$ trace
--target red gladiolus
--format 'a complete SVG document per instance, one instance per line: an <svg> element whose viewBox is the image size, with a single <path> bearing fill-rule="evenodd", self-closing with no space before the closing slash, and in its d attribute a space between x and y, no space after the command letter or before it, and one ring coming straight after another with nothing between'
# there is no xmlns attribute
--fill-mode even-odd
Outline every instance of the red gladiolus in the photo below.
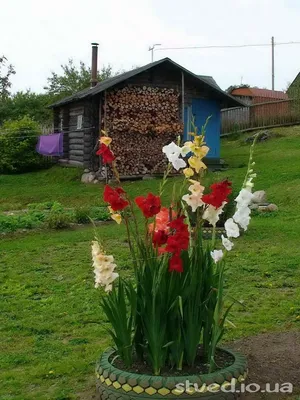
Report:
<svg viewBox="0 0 300 400"><path fill-rule="evenodd" d="M168 236L165 230L157 230L159 231L155 231L153 234L152 240L154 245L159 247L167 243L168 237Z"/></svg>
<svg viewBox="0 0 300 400"><path fill-rule="evenodd" d="M104 201L108 202L113 210L118 211L122 210L129 205L128 201L124 199L125 191L121 188L113 188L108 185L105 185L104 194L103 199L104 197Z"/></svg>
<svg viewBox="0 0 300 400"><path fill-rule="evenodd" d="M151 193L150 193L146 196L148 197L140 196L136 198L135 197L135 201L138 206L142 211L145 217L148 218L152 217L160 212L161 208L161 201L159 196L156 196Z"/></svg>
<svg viewBox="0 0 300 400"><path fill-rule="evenodd" d="M232 183L227 180L224 180L223 182L217 183L212 184L210 187L213 191L209 194L203 195L202 199L206 204L210 204L216 208L220 208L222 206L223 202L228 202L228 196L232 191L231 187Z"/></svg>
<svg viewBox="0 0 300 400"><path fill-rule="evenodd" d="M183 263L181 258L179 255L175 255L175 254L170 258L169 263L169 272L175 271L179 273L182 273L183 271Z"/></svg>
<svg viewBox="0 0 300 400"><path fill-rule="evenodd" d="M96 153L96 155L101 155L102 157L103 163L106 164L112 163L115 159L115 157L114 155L109 148L109 147L102 143L101 143L100 147Z"/></svg>
<svg viewBox="0 0 300 400"><path fill-rule="evenodd" d="M186 224L184 224L184 222L185 216L180 216L168 223L169 227L176 230L176 232L184 230L188 231L188 228Z"/></svg>

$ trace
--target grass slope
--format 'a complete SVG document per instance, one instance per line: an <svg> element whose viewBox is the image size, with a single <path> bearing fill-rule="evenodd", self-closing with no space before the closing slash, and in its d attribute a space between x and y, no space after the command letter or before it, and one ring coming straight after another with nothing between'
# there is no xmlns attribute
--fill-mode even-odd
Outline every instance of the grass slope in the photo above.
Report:
<svg viewBox="0 0 300 400"><path fill-rule="evenodd" d="M95 359L110 343L105 330L105 321L99 307L100 290L94 290L89 245L94 233L91 227L76 230L33 232L2 237L0 245L0 279L1 283L0 304L0 333L1 337L0 376L0 400L55 400L90 399L94 386L93 378ZM227 340L267 331L280 331L299 328L300 320L299 266L300 254L299 242L300 196L300 128L290 128L275 131L282 136L257 145L255 158L258 175L256 189L265 189L270 200L279 206L279 212L268 217L254 216L249 232L235 242L235 247L228 257L227 283L229 295L243 302L243 306L235 307L229 318L237 327L228 327ZM97 185L82 185L78 180L80 172L74 169L52 168L51 170L15 176L0 176L0 205L2 210L25 207L30 202L57 200L65 205L102 204L102 188ZM124 227L109 223L96 229L108 252L115 254L121 275L130 274L131 268ZM230 177L236 187L240 187L245 171L249 148L241 139L223 142L223 156L230 166L227 172L215 174L219 177ZM142 194L149 190L157 191L159 180L125 183L125 188L133 195ZM174 180L169 181L170 188Z"/></svg>

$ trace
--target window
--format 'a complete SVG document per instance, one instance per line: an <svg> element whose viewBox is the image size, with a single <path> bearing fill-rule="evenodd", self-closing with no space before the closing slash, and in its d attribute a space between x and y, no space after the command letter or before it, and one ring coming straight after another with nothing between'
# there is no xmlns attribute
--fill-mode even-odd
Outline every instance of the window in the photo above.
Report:
<svg viewBox="0 0 300 400"><path fill-rule="evenodd" d="M83 116L82 115L78 115L77 118L77 130L82 129Z"/></svg>

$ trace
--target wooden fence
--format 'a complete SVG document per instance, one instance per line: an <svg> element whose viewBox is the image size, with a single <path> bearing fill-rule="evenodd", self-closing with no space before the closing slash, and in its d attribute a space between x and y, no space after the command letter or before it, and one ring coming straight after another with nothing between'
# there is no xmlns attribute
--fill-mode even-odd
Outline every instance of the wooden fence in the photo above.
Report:
<svg viewBox="0 0 300 400"><path fill-rule="evenodd" d="M259 103L244 107L239 107L221 110L221 133L224 134L250 129L269 127L276 125L281 126L279 125L295 124L300 123L300 99L279 100L270 102Z"/></svg>

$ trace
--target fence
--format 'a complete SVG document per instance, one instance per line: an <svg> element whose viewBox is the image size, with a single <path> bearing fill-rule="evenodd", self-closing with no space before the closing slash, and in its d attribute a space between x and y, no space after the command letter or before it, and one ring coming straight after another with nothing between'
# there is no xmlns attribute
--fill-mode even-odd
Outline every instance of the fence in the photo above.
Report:
<svg viewBox="0 0 300 400"><path fill-rule="evenodd" d="M223 109L221 112L221 130L222 134L225 134L248 129L254 128L262 128L277 125L283 125L295 123L295 124L300 123L300 98L295 99L281 100L254 104L244 107L239 107L227 109Z"/></svg>

